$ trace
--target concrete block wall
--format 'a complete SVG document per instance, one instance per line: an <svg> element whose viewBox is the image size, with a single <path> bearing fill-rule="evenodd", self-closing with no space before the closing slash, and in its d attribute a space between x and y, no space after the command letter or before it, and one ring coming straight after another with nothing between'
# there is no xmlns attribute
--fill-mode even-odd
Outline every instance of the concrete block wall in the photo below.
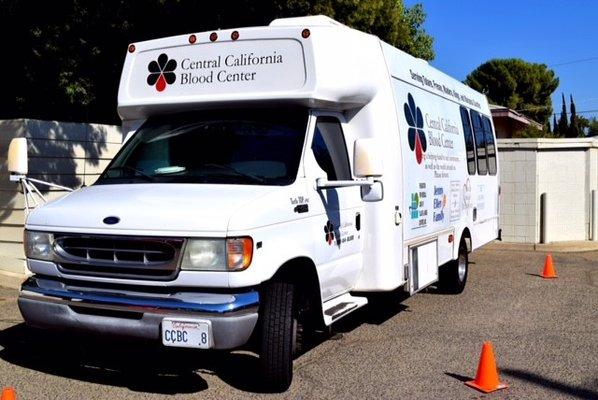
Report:
<svg viewBox="0 0 598 400"><path fill-rule="evenodd" d="M25 273L23 258L22 242L25 213L24 197L17 183L9 181L9 174L6 160L9 142L16 137L28 137L29 176L68 187L76 188L93 183L121 146L122 136L120 127L96 124L70 123L24 119L15 120L0 120L0 274L17 278ZM54 199L66 194L59 190L48 190L39 186L47 199Z"/></svg>
<svg viewBox="0 0 598 400"><path fill-rule="evenodd" d="M500 224L505 242L539 243L541 218L540 207L540 195L545 192L548 197L548 211L547 238L549 242L590 240L592 211L591 206L591 190L598 190L598 139L498 139L500 165L501 193L501 205Z"/></svg>
<svg viewBox="0 0 598 400"><path fill-rule="evenodd" d="M538 235L538 224L539 216L536 209L535 203L538 195L535 183L538 174L535 154L532 150L522 151L505 150L499 153L501 190L500 205L501 214L500 225L504 240L519 242L534 243Z"/></svg>

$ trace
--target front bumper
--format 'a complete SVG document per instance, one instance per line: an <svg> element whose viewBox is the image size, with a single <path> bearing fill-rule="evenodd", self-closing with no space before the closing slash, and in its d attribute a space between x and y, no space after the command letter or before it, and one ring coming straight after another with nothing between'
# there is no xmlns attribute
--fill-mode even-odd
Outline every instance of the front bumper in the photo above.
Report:
<svg viewBox="0 0 598 400"><path fill-rule="evenodd" d="M23 283L18 301L19 308L27 324L37 327L147 339L160 339L162 318L198 318L211 321L213 341L213 349L229 349L241 346L247 342L257 324L259 300L258 292L253 290L237 294L194 292L189 291L162 293L151 293L132 290L101 288L33 276Z"/></svg>

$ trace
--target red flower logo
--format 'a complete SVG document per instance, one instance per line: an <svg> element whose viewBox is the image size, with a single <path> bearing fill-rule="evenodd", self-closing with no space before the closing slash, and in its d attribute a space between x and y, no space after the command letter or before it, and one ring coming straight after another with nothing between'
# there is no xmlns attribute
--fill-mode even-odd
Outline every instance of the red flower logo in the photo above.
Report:
<svg viewBox="0 0 598 400"><path fill-rule="evenodd" d="M174 72L177 66L176 60L172 59L169 60L167 54L161 53L157 61L151 61L148 65L149 74L147 80L148 85L153 86L155 85L157 91L162 92L167 86L167 84L173 84L176 79L176 75Z"/></svg>
<svg viewBox="0 0 598 400"><path fill-rule="evenodd" d="M334 233L334 225L329 221L328 220L325 226L324 225L325 239L329 246L333 244L335 234Z"/></svg>
<svg viewBox="0 0 598 400"><path fill-rule="evenodd" d="M420 165L424 157L424 154L427 148L427 142L423 127L424 121L420 107L416 107L413 97L409 92L408 97L408 102L404 104L404 113L409 126L408 135L408 139L410 150L415 151L416 161Z"/></svg>

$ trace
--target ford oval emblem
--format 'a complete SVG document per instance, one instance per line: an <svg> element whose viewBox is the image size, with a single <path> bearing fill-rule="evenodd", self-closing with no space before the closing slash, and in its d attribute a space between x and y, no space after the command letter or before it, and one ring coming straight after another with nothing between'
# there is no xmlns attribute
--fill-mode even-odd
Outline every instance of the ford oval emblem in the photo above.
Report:
<svg viewBox="0 0 598 400"><path fill-rule="evenodd" d="M115 216L109 216L105 218L104 217L103 221L105 224L112 225L117 224L120 220L121 219Z"/></svg>

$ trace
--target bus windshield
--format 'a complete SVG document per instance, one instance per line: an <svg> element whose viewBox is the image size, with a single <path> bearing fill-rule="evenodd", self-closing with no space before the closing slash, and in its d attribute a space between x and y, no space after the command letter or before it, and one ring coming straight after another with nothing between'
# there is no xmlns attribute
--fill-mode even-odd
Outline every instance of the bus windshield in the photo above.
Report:
<svg viewBox="0 0 598 400"><path fill-rule="evenodd" d="M150 117L124 146L98 180L96 184L139 183L198 183L264 185L290 185L296 178L307 125L308 113L306 109L233 109L222 111L206 111Z"/></svg>

